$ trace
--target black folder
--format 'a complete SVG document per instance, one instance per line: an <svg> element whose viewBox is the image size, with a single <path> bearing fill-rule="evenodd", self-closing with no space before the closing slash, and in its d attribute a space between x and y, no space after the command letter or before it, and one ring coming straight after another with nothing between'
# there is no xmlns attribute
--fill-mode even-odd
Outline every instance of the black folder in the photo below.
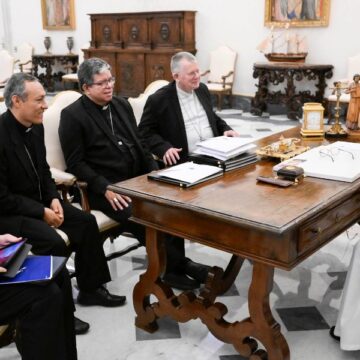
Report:
<svg viewBox="0 0 360 360"><path fill-rule="evenodd" d="M257 162L258 158L256 152L246 152L235 157L227 160L220 160L216 158L206 155L191 153L189 155L188 160L200 164L206 164L216 166L223 169L224 172L229 171L235 169Z"/></svg>
<svg viewBox="0 0 360 360"><path fill-rule="evenodd" d="M148 179L154 180L171 184L177 185L183 188L188 188L201 183L221 176L224 173L221 171L217 173L210 176L205 177L195 182L188 182L175 179L164 176L159 173L151 173L148 175Z"/></svg>

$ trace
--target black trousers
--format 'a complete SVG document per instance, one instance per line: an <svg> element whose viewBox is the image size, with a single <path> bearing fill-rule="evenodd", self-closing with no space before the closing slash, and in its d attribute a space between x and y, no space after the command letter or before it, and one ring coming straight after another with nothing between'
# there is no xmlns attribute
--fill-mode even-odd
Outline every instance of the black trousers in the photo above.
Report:
<svg viewBox="0 0 360 360"><path fill-rule="evenodd" d="M89 291L97 289L101 285L111 280L111 279L104 252L95 217L90 214L80 210L67 203L63 203L64 217L64 222L59 228L67 234L69 238L71 246L67 246L59 234L43 220L27 217L23 217L20 229L14 235L28 238L28 242L32 245L32 253L42 255L68 256L73 251L75 251L75 263L77 282L80 290Z"/></svg>
<svg viewBox="0 0 360 360"><path fill-rule="evenodd" d="M13 321L17 321L17 327L20 336L19 343L23 360L77 360L77 355L74 325L74 307L69 276L65 268L63 269L54 280L44 284L22 284L0 285L0 324L7 324Z"/></svg>
<svg viewBox="0 0 360 360"><path fill-rule="evenodd" d="M146 236L145 231L145 227L128 219L131 215L132 207L129 203L129 207L122 210L114 211L110 204L105 197L106 196L95 194L89 191L89 202L92 209L100 210L108 216L122 225L124 231L132 233L142 245L145 245ZM166 235L166 243L165 243L167 255L167 261L166 272L181 272L184 265L189 259L185 257L184 239L170 235Z"/></svg>

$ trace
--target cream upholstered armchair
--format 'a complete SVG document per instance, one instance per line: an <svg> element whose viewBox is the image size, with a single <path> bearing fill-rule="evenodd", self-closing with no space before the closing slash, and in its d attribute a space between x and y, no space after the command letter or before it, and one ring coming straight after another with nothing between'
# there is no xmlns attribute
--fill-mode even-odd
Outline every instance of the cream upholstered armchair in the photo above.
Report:
<svg viewBox="0 0 360 360"><path fill-rule="evenodd" d="M64 89L65 89L65 84L68 83L77 83L79 82L77 73L69 73L62 76L62 80ZM78 54L78 67L84 60L84 52L83 50L88 48L89 47L89 43L88 43L86 44L85 44L79 49Z"/></svg>
<svg viewBox="0 0 360 360"><path fill-rule="evenodd" d="M11 76L13 73L14 69L14 65L15 59L11 56L7 50L0 50L0 88L6 87L5 86L7 81Z"/></svg>
<svg viewBox="0 0 360 360"><path fill-rule="evenodd" d="M206 84L210 92L211 93L217 95L217 107L220 111L222 107L223 96L227 95L231 97L232 93L232 88L234 80L235 62L236 64L237 53L228 47L226 46L221 46L210 53L210 65L208 70L204 72L201 76L207 76L207 80Z"/></svg>
<svg viewBox="0 0 360 360"><path fill-rule="evenodd" d="M25 42L20 44L17 48L17 52L15 56L15 63L18 67L19 68L15 69L15 72L20 72L31 73L32 71L32 56L34 51L34 47L29 43Z"/></svg>
<svg viewBox="0 0 360 360"><path fill-rule="evenodd" d="M170 83L166 80L156 80L148 85L142 94L135 98L128 98L129 103L132 107L136 120L137 124L140 122L144 107L148 97L162 87Z"/></svg>
<svg viewBox="0 0 360 360"><path fill-rule="evenodd" d="M346 78L336 80L341 82L343 87L350 85L350 84L353 80L353 76L356 74L360 74L360 54L356 55L348 58L347 63L347 73ZM328 98L328 117L329 121L331 120L332 116L332 112L331 110L334 105L336 105L337 98L335 93L331 94ZM350 94L343 92L340 97L339 102L340 100L340 104L348 104L350 101Z"/></svg>
<svg viewBox="0 0 360 360"><path fill-rule="evenodd" d="M100 211L90 209L87 198L86 187L86 183L77 181L75 176L66 172L66 163L62 151L58 133L59 122L62 109L76 100L82 95L78 91L63 91L56 95L51 104L44 114L45 142L47 153L47 160L50 166L51 172L60 191L64 200L69 200L69 196L68 189L73 186L79 187L81 198L81 204L75 202L71 204L85 211L91 212L95 216L103 242L108 238L112 241L116 237L122 233L121 225L104 214ZM138 242L135 245L131 245L125 249L111 254L107 256L107 260L121 256L139 247Z"/></svg>

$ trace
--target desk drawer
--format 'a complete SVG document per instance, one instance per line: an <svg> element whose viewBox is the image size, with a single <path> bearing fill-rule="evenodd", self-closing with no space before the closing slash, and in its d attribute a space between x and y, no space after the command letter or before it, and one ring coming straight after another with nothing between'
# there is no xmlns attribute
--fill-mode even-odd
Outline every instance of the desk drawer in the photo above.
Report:
<svg viewBox="0 0 360 360"><path fill-rule="evenodd" d="M356 194L356 195L339 205L317 216L302 227L299 232L298 253L299 255L318 245L345 230L350 225L360 218L360 194Z"/></svg>

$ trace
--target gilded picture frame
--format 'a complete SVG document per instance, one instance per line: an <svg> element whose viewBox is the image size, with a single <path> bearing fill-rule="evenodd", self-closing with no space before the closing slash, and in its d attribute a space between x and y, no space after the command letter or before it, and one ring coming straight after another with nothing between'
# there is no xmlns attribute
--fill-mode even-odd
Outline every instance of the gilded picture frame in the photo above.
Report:
<svg viewBox="0 0 360 360"><path fill-rule="evenodd" d="M315 27L328 26L330 11L330 0L265 0L265 26L272 27L283 27L288 24L292 27Z"/></svg>
<svg viewBox="0 0 360 360"><path fill-rule="evenodd" d="M49 30L70 30L75 29L75 17L74 0L41 0L42 18L43 24L43 28Z"/></svg>

